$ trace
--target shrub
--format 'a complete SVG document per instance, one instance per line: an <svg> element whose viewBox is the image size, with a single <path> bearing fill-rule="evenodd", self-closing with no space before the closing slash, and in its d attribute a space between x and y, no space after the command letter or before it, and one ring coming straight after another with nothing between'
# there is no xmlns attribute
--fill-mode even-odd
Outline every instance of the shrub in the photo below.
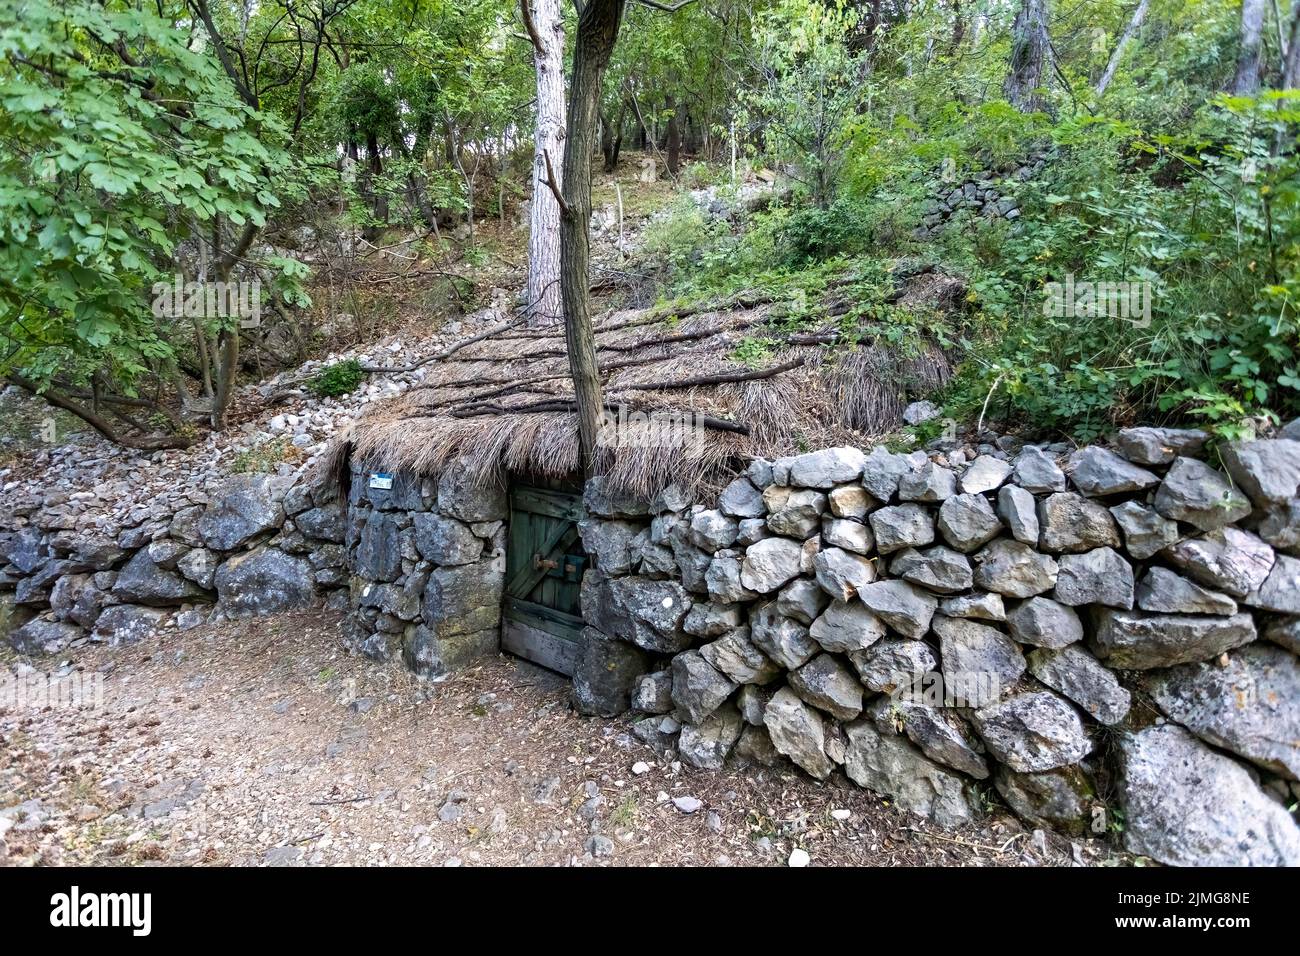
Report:
<svg viewBox="0 0 1300 956"><path fill-rule="evenodd" d="M855 255L864 251L870 243L870 231L861 208L848 200L840 199L826 209L811 207L796 211L787 219L778 236L778 245L782 264L788 267L797 267L839 256Z"/></svg>
<svg viewBox="0 0 1300 956"><path fill-rule="evenodd" d="M309 390L318 397L337 397L354 391L365 377L359 361L355 359L350 359L324 367L308 384Z"/></svg>

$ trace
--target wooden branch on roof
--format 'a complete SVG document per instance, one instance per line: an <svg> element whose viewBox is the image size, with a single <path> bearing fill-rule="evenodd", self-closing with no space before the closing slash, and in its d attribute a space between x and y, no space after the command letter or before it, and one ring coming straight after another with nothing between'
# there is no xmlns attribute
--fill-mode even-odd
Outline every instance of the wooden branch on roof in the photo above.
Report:
<svg viewBox="0 0 1300 956"><path fill-rule="evenodd" d="M641 340L631 343L598 345L598 351L611 351L615 352L630 351L642 348L648 348L704 339L732 332L745 330L760 324L759 319L751 319L729 326L707 328L686 332L676 333L655 339Z"/></svg>
<svg viewBox="0 0 1300 956"><path fill-rule="evenodd" d="M450 413L453 417L462 418L480 417L490 415L506 415L563 412L572 413L577 411L573 400L551 399L510 407L488 402L465 409L454 409ZM689 416L693 422L710 429L748 435L750 430L745 424L691 412L681 412L685 416ZM647 415L653 414L655 410L648 411L628 408L606 402L604 410L617 416L621 411L628 413L640 412ZM668 410L656 410L664 413Z"/></svg>
<svg viewBox="0 0 1300 956"><path fill-rule="evenodd" d="M804 365L807 357L801 356L783 364L766 369L705 375L665 382L636 384L624 386L617 391L641 391L679 389L767 379Z"/></svg>

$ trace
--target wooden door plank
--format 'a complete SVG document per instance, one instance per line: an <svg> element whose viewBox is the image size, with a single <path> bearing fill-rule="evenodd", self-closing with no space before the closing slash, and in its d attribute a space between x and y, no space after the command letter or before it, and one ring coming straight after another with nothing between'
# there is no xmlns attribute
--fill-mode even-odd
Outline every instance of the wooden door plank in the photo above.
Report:
<svg viewBox="0 0 1300 956"><path fill-rule="evenodd" d="M576 670L580 654L580 646L576 641L564 639L541 629L519 621L508 619L503 621L501 647L506 651L570 677Z"/></svg>
<svg viewBox="0 0 1300 956"><path fill-rule="evenodd" d="M576 496L530 488L515 488L511 495L511 505L513 509L529 512L567 521L577 521L585 517L580 498Z"/></svg>
<svg viewBox="0 0 1300 956"><path fill-rule="evenodd" d="M584 625L584 621L581 617L518 598L508 597L504 607L505 614L512 619L523 621L561 636L577 640Z"/></svg>

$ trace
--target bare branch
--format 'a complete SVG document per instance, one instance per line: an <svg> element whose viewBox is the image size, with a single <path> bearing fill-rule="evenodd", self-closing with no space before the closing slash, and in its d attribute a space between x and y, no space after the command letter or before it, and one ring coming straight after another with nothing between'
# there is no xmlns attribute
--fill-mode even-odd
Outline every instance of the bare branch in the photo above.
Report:
<svg viewBox="0 0 1300 956"><path fill-rule="evenodd" d="M547 184L557 201L563 216L572 217L572 211L562 192L554 171L551 158L548 150L543 151L547 176L546 180Z"/></svg>
<svg viewBox="0 0 1300 956"><path fill-rule="evenodd" d="M523 22L530 41L535 49L540 55L545 53L544 46L532 16L529 0L520 0L520 6Z"/></svg>

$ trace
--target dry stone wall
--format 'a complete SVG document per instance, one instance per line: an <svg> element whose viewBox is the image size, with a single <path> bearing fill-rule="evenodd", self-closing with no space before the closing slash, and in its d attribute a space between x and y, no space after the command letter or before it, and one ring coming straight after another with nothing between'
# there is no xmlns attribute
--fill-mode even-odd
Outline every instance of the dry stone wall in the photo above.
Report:
<svg viewBox="0 0 1300 956"><path fill-rule="evenodd" d="M271 475L238 475L219 482L208 495L197 496L170 513L145 508L137 521L109 521L56 508L33 510L11 516L15 526L0 537L0 627L16 650L27 654L56 653L91 642L130 643L160 628L187 629L212 620L233 619L300 608L321 602L345 606L344 510L319 484Z"/></svg>
<svg viewBox="0 0 1300 956"><path fill-rule="evenodd" d="M372 487L370 476L383 470L379 464L360 462L353 464L349 495L346 541L351 607L347 637L349 646L373 659L386 660L401 655L408 668L423 676L438 676L499 648L500 613L505 565L507 503L504 490L475 488L463 481L464 469L449 467L440 479L422 478L403 471L392 475L392 488Z"/></svg>
<svg viewBox="0 0 1300 956"><path fill-rule="evenodd" d="M707 508L670 488L649 504L609 495L600 478L587 483L582 539L595 561L584 582L584 647L573 690L579 709L604 716L633 710L638 737L698 767L716 769L735 759L771 765L790 761L818 780L836 773L948 826L975 817L990 787L1026 822L1080 836L1122 825L1127 849L1170 864L1300 864L1300 830L1292 814L1300 789L1300 422L1273 438L1220 448L1224 471L1205 462L1205 433L1140 427L1120 432L1112 447L1021 446L1012 439L977 445L948 440L911 454L843 447L753 464Z"/></svg>

